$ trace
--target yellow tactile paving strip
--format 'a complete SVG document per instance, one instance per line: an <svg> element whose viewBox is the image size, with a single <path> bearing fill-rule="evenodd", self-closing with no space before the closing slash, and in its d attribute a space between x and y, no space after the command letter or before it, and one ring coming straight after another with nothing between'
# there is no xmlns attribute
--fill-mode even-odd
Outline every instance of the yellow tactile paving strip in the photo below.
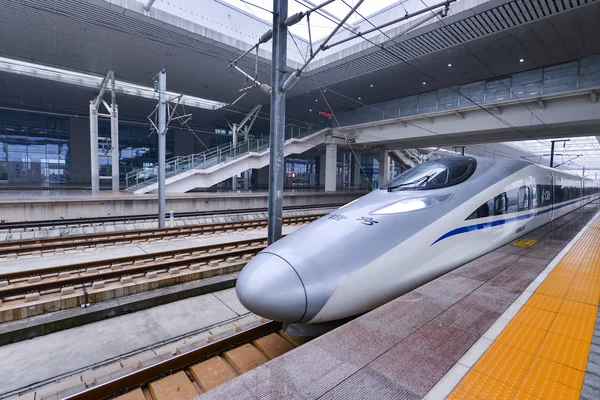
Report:
<svg viewBox="0 0 600 400"><path fill-rule="evenodd" d="M452 400L479 399L579 399L600 300L600 217L598 217L574 244L501 333L454 389L447 398Z"/></svg>

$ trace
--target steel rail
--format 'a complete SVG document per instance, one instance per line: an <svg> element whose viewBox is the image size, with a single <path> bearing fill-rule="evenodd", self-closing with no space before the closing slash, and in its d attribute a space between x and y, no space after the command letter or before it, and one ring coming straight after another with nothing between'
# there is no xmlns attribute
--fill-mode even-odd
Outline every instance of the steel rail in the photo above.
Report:
<svg viewBox="0 0 600 400"><path fill-rule="evenodd" d="M67 396L62 400L103 400L124 394L128 391L134 389L183 369L233 348L281 329L282 324L274 321L269 321L258 326L208 344L196 349L176 355L168 359L135 371L123 376L91 387L81 392Z"/></svg>
<svg viewBox="0 0 600 400"><path fill-rule="evenodd" d="M109 268L105 271L99 271L87 274L83 271L78 273L74 276L69 276L64 278L48 280L44 280L30 284L26 283L18 286L8 286L0 289L0 298L5 298L25 295L32 292L42 292L69 286L82 285L95 282L119 278L126 276L141 274L158 270L163 270L175 267L183 266L187 266L193 263L208 262L216 259L220 259L256 253L267 247L266 240L260 239L265 243L262 245L257 245L234 249L230 249L226 253L210 254L203 254L182 259L167 260L151 263L137 264L129 264L127 268L111 269Z"/></svg>
<svg viewBox="0 0 600 400"><path fill-rule="evenodd" d="M44 268L39 268L31 270L17 271L0 274L0 280L6 280L11 281L25 279L34 276L38 276L57 275L61 272L71 272L81 270L86 270L90 268L107 267L118 264L122 266L134 263L137 261L148 260L154 261L158 258L171 257L182 254L189 255L194 259L187 258L183 259L169 260L171 265L177 263L179 264L194 261L202 256L222 257L232 253L210 253L211 250L221 250L219 249L233 250L240 247L245 250L249 250L249 246L255 246L267 242L267 238L258 238L256 239L248 239L231 242L225 242L193 247L188 247L145 254L137 254L132 256L118 257L113 258L75 263ZM196 256L192 256L193 253L199 253L203 253ZM61 282L67 282L65 277ZM3 288L0 288L0 293L2 293Z"/></svg>
<svg viewBox="0 0 600 400"><path fill-rule="evenodd" d="M54 226L77 225L84 225L99 224L111 222L123 222L145 220L156 220L156 214L139 214L141 215L86 218L60 219L54 220L29 221L17 222L0 223L0 230L22 229ZM267 212L268 208L249 208L251 209L238 210L199 211L174 213L175 218L225 215L230 214L243 214L253 212ZM344 204L322 204L319 205L288 206L283 209L287 211L321 208L338 208Z"/></svg>
<svg viewBox="0 0 600 400"><path fill-rule="evenodd" d="M83 246L87 247L104 244L111 244L126 241L141 241L151 239L159 239L169 237L220 232L234 229L238 230L252 228L258 228L267 226L267 219L262 220L230 222L169 228L140 230L68 236L56 238L34 239L22 241L6 242L0 243L0 255L16 254L52 250L56 249ZM318 214L314 215L285 217L284 224L312 221L325 214Z"/></svg>

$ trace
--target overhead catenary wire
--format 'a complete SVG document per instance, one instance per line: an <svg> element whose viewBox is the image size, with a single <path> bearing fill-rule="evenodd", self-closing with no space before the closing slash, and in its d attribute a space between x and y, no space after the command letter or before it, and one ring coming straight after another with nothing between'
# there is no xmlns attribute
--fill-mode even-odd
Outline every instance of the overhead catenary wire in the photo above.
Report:
<svg viewBox="0 0 600 400"><path fill-rule="evenodd" d="M332 111L334 120L338 127L342 127L339 121L323 91L322 86L317 82L315 78L311 76L310 78L303 76L306 79L312 79L319 91L328 109ZM494 155L497 153L504 153L501 156L508 158L519 159L514 157L507 153L495 150L491 151L461 140L456 140L459 142L463 142L463 144L468 145L484 152L489 152ZM355 151L351 143L347 143L360 168L361 172L366 176L368 176L365 172ZM432 134L442 137L444 136L434 131L418 125L404 121L407 124L426 131ZM374 109L375 108L362 103L331 89L328 90L347 98L360 104L362 104ZM363 134L361 135L364 136L380 140L385 139L374 135ZM292 40L300 53L300 48L292 35ZM371 181L367 180L371 188L373 188Z"/></svg>
<svg viewBox="0 0 600 400"><path fill-rule="evenodd" d="M393 52L389 51L383 44L378 44L363 36L355 35L359 37L384 51L408 66L425 76L429 79L454 92L459 96L463 97L479 108L510 128L531 140L535 140L541 143L538 139L529 136L523 131L479 104L470 99L468 96L452 87L445 84L439 80L403 59ZM390 37L380 29L378 31L391 41L398 45L395 39ZM357 10L357 14L363 18L366 22L375 27L375 25L367 18L363 16ZM344 0L341 1L349 7L348 3ZM302 0L294 0L299 2ZM432 14L433 10L431 10ZM353 33L355 32L349 31Z"/></svg>
<svg viewBox="0 0 600 400"><path fill-rule="evenodd" d="M534 111L530 109L528 105L519 98L505 82L501 78L500 82L509 92L512 97L518 100L518 102L528 110L532 116L536 118L540 122L544 125L544 127L554 134L554 136L558 138L559 136L556 132L541 119ZM454 38L458 42L463 45L466 50L486 69L493 75L496 75L487 64L478 56L472 50L464 41L461 41L451 29L446 29ZM444 20L438 16L437 17L440 23L445 27L447 26ZM424 0L419 1L426 7L428 7Z"/></svg>

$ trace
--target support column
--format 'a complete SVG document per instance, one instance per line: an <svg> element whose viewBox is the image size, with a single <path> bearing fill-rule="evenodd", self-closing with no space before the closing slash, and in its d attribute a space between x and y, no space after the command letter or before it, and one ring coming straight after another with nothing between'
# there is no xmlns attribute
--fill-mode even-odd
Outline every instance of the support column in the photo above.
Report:
<svg viewBox="0 0 600 400"><path fill-rule="evenodd" d="M288 13L288 0L274 0L273 5L272 65L270 120L270 152L269 175L268 222L268 243L271 244L280 239L282 234L283 181L284 171L284 152L283 148L285 131L285 93L282 88L285 78L287 54L287 27L285 23Z"/></svg>
<svg viewBox="0 0 600 400"><path fill-rule="evenodd" d="M112 191L119 191L120 189L119 159L120 156L119 151L119 138L118 115L118 107L114 102L111 106L112 111L111 116L111 139L112 151L111 155L112 167Z"/></svg>
<svg viewBox="0 0 600 400"><path fill-rule="evenodd" d="M389 172L390 168L389 151L383 150L380 152L379 167L379 183L378 181L380 187L386 184L389 180L389 176L390 176Z"/></svg>
<svg viewBox="0 0 600 400"><path fill-rule="evenodd" d="M166 73L163 69L158 75L159 108L158 111L158 160L159 164L158 173L158 212L159 228L165 228L166 198L165 178L166 170Z"/></svg>
<svg viewBox="0 0 600 400"><path fill-rule="evenodd" d="M337 153L337 144L326 144L325 167L325 191L336 191Z"/></svg>
<svg viewBox="0 0 600 400"><path fill-rule="evenodd" d="M99 193L99 172L98 149L98 113L94 101L90 101L89 113L90 115L90 151L91 179L91 183L92 195L95 195Z"/></svg>
<svg viewBox="0 0 600 400"><path fill-rule="evenodd" d="M237 149L236 147L238 139L238 128L237 124L233 124L232 129L232 138L233 152L233 156L237 155L236 154ZM232 176L232 191L236 191L237 189L237 175Z"/></svg>

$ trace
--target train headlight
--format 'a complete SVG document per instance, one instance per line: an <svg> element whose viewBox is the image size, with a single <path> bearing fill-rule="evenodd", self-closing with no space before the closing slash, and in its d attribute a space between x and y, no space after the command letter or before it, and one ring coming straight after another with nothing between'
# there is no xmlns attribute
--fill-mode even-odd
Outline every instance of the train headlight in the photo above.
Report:
<svg viewBox="0 0 600 400"><path fill-rule="evenodd" d="M371 213L372 214L379 215L394 214L415 211L439 205L449 200L453 197L450 193L445 195L427 196L406 198L383 207Z"/></svg>

